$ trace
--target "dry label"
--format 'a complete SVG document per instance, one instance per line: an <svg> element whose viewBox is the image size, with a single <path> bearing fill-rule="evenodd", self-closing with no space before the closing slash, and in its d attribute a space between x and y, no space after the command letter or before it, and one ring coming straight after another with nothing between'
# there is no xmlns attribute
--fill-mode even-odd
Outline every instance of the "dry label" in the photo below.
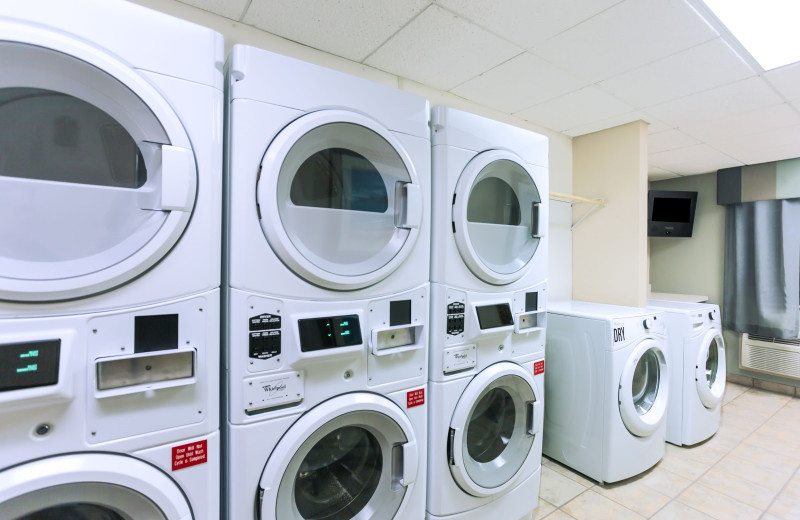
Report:
<svg viewBox="0 0 800 520"><path fill-rule="evenodd" d="M207 439L202 441L176 446L172 448L172 471L178 470L205 463L207 462Z"/></svg>
<svg viewBox="0 0 800 520"><path fill-rule="evenodd" d="M533 372L534 375L538 375L544 373L545 365L545 360L541 360L534 363Z"/></svg>
<svg viewBox="0 0 800 520"><path fill-rule="evenodd" d="M425 388L413 390L407 392L407 408L410 408L426 404L425 403Z"/></svg>

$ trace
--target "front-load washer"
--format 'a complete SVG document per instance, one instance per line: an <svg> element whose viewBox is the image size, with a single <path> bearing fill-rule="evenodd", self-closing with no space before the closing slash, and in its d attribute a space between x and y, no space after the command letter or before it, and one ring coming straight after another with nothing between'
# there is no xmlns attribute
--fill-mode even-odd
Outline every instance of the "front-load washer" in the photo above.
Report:
<svg viewBox="0 0 800 520"><path fill-rule="evenodd" d="M533 287L547 280L549 183L548 178L548 139L544 136L524 129L444 106L433 108L431 119L431 133L433 168L433 182L431 281L473 291L515 290Z"/></svg>
<svg viewBox="0 0 800 520"><path fill-rule="evenodd" d="M220 313L217 292L158 304L100 313L17 320L12 331L0 329L0 517L4 520L96 519L215 520L219 518L220 468L218 322L204 317Z"/></svg>
<svg viewBox="0 0 800 520"><path fill-rule="evenodd" d="M429 283L430 168L429 103L415 95L302 61L244 45L234 45L226 65L228 82L226 147L227 153L226 269L229 287L252 293L307 300L331 300L368 298L401 292Z"/></svg>
<svg viewBox="0 0 800 520"><path fill-rule="evenodd" d="M714 304L671 301L651 299L647 301L649 307L663 312L669 340L670 372L670 397L667 416L666 441L678 445L693 445L710 438L720 427L722 399L725 391L726 373L725 345L722 334L719 307Z"/></svg>
<svg viewBox="0 0 800 520"><path fill-rule="evenodd" d="M225 433L225 514L230 520L319 519L362 520L417 520L424 518L425 506L427 397L426 393L428 290L424 287L381 298L337 301L305 301L249 295L245 301L250 317L235 315L229 324L233 340L229 351L228 418Z"/></svg>
<svg viewBox="0 0 800 520"><path fill-rule="evenodd" d="M549 303L546 351L548 368L545 390L547 397L544 425L544 454L601 483L611 483L637 475L655 465L664 455L668 394L670 390L666 331L662 312L647 309L576 301Z"/></svg>
<svg viewBox="0 0 800 520"><path fill-rule="evenodd" d="M120 309L201 294L220 286L222 181L223 40L217 32L128 2L116 0L84 0L80 5L56 0L35 0L4 3L0 9L0 172L0 317L52 316Z"/></svg>
<svg viewBox="0 0 800 520"><path fill-rule="evenodd" d="M543 409L544 405L545 282L533 289L501 292L468 291L432 283L432 301L429 372L428 474L427 519L479 520L496 516L511 520L528 517L537 506L541 471Z"/></svg>

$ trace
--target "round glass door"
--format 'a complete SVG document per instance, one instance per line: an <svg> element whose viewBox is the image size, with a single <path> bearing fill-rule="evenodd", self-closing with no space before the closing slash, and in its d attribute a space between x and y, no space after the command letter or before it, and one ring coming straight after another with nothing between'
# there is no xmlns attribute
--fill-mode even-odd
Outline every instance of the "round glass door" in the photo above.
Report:
<svg viewBox="0 0 800 520"><path fill-rule="evenodd" d="M453 210L456 243L463 260L474 274L488 283L497 284L507 284L521 277L533 258L545 231L543 223L545 216L540 214L541 196L533 178L521 159L510 153L501 151L491 151L479 154L466 167L459 178Z"/></svg>
<svg viewBox="0 0 800 520"><path fill-rule="evenodd" d="M355 289L376 283L397 268L413 247L422 218L422 197L416 173L406 152L390 132L370 119L355 113L337 110L325 110L306 115L287 126L271 143L264 157L257 191L263 231L272 248L285 264L300 276L315 284L334 289Z"/></svg>
<svg viewBox="0 0 800 520"><path fill-rule="evenodd" d="M499 363L486 369L473 380L460 398L451 423L451 434L448 448L451 473L462 489L475 496L486 496L499 493L516 481L530 454L534 441L534 414L541 411L533 380L519 365L508 363Z"/></svg>
<svg viewBox="0 0 800 520"><path fill-rule="evenodd" d="M262 517L302 520L392 520L402 505L407 487L412 484L416 470L416 445L407 420L392 402L378 396L363 396L369 400L360 407L350 394L333 399L312 410L297 421L272 453L262 474L260 495ZM380 410L389 410L388 415Z"/></svg>
<svg viewBox="0 0 800 520"><path fill-rule="evenodd" d="M0 41L0 67L7 72L0 77L0 283L0 299L23 301L51 301L87 296L122 284L149 268L171 249L188 223L194 203L197 182L194 158L187 135L175 114L151 85L128 67L77 42L72 47L65 41L58 51L52 50L34 32L25 35L32 42Z"/></svg>
<svg viewBox="0 0 800 520"><path fill-rule="evenodd" d="M620 410L624 424L631 433L638 436L647 436L657 429L664 419L666 410L668 385L666 359L663 351L654 340L645 340L635 348L633 354L628 360L623 370L619 390Z"/></svg>
<svg viewBox="0 0 800 520"><path fill-rule="evenodd" d="M696 372L695 376L699 398L705 407L711 409L717 407L720 403L724 394L726 377L726 362L724 342L718 331L712 330L705 337L698 352L698 358L696 362Z"/></svg>
<svg viewBox="0 0 800 520"><path fill-rule="evenodd" d="M0 519L13 520L192 520L193 514L184 494L171 478L158 468L132 457L101 453L76 453L32 461L0 472Z"/></svg>

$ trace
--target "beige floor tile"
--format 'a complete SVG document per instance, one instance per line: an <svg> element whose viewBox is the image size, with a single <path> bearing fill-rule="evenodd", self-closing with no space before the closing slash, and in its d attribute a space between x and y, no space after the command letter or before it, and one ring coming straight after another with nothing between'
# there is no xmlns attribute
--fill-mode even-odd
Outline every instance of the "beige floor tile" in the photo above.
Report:
<svg viewBox="0 0 800 520"><path fill-rule="evenodd" d="M767 513L760 518L760 520L784 520L780 518L771 514Z"/></svg>
<svg viewBox="0 0 800 520"><path fill-rule="evenodd" d="M553 513L546 517L546 520L576 520L575 518L559 510L553 511Z"/></svg>
<svg viewBox="0 0 800 520"><path fill-rule="evenodd" d="M800 520L800 496L794 496L785 493L781 493L768 510L769 513L782 520Z"/></svg>
<svg viewBox="0 0 800 520"><path fill-rule="evenodd" d="M757 508L762 511L767 509L780 488L772 489L766 486L727 472L719 468L715 467L701 477L698 482L730 497Z"/></svg>
<svg viewBox="0 0 800 520"><path fill-rule="evenodd" d="M773 413L782 407L793 398L789 396L754 388L752 388L734 400L731 406L740 406L751 407L757 410L772 411Z"/></svg>
<svg viewBox="0 0 800 520"><path fill-rule="evenodd" d="M562 507L560 509L578 520L636 520L644 518L633 511L601 495L593 490L588 490L583 493Z"/></svg>
<svg viewBox="0 0 800 520"><path fill-rule="evenodd" d="M548 502L558 507L566 503L587 489L586 487L564 476L548 467L542 466L540 489L539 496Z"/></svg>
<svg viewBox="0 0 800 520"><path fill-rule="evenodd" d="M679 450L680 448L671 449L667 448L665 455L659 464L659 466L671 472L693 481L700 477L703 473L709 469L710 465L691 459Z"/></svg>
<svg viewBox="0 0 800 520"><path fill-rule="evenodd" d="M688 459L697 461L709 466L713 465L725 456L730 450L714 444L706 443L703 443L692 446L683 446L679 447L667 443L667 453L675 453Z"/></svg>
<svg viewBox="0 0 800 520"><path fill-rule="evenodd" d="M677 497L682 491L692 483L692 480L671 472L658 464L654 469L642 476L641 483L671 498Z"/></svg>
<svg viewBox="0 0 800 520"><path fill-rule="evenodd" d="M626 480L621 483L594 487L593 490L602 495L612 500L645 517L650 517L666 504L670 501L670 497L655 490L643 484L641 480L631 482Z"/></svg>
<svg viewBox="0 0 800 520"><path fill-rule="evenodd" d="M595 486L596 482L565 466L554 460L543 458L543 464L553 470L588 488Z"/></svg>
<svg viewBox="0 0 800 520"><path fill-rule="evenodd" d="M717 520L756 520L759 516L761 512L760 510L737 500L704 485L695 483L680 495L677 500L684 504L689 506L710 516Z"/></svg>
<svg viewBox="0 0 800 520"><path fill-rule="evenodd" d="M750 389L750 387L734 383L727 382L725 386L725 392L723 398L723 404L726 404L732 401L748 390Z"/></svg>
<svg viewBox="0 0 800 520"><path fill-rule="evenodd" d="M792 469L788 468L781 470L770 468L756 464L749 460L733 455L728 455L719 462L713 469L722 471L728 475L739 477L745 480L766 486L772 491L776 492L780 491L789 480L793 473Z"/></svg>
<svg viewBox="0 0 800 520"><path fill-rule="evenodd" d="M742 445L754 445L767 450L795 459L800 458L800 437L795 434L795 438L790 438L791 433L788 429L774 433L772 431L759 429L742 442Z"/></svg>
<svg viewBox="0 0 800 520"><path fill-rule="evenodd" d="M673 501L659 511L656 515L652 516L652 520L714 520L714 518L692 508L687 505L677 501Z"/></svg>
<svg viewBox="0 0 800 520"><path fill-rule="evenodd" d="M534 512L534 516L535 520L539 520L545 517L554 511L556 507L545 500L539 497L538 505Z"/></svg>
<svg viewBox="0 0 800 520"><path fill-rule="evenodd" d="M800 464L800 455L795 456L774 452L746 441L731 452L731 455L751 461L754 465L758 465L779 471L796 470Z"/></svg>
<svg viewBox="0 0 800 520"><path fill-rule="evenodd" d="M738 400L730 404L724 406L721 415L721 421L723 425L735 427L750 432L754 431L773 416L779 409L760 408L755 405L740 405Z"/></svg>

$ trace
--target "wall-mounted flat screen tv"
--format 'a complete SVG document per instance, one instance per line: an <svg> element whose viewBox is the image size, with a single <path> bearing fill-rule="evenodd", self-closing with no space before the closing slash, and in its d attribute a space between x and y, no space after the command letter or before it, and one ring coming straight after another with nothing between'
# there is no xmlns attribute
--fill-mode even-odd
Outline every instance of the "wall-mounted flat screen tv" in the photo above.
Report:
<svg viewBox="0 0 800 520"><path fill-rule="evenodd" d="M697 198L697 192L685 191L670 191L650 190L648 197L648 236L655 237L692 237L693 227Z"/></svg>

